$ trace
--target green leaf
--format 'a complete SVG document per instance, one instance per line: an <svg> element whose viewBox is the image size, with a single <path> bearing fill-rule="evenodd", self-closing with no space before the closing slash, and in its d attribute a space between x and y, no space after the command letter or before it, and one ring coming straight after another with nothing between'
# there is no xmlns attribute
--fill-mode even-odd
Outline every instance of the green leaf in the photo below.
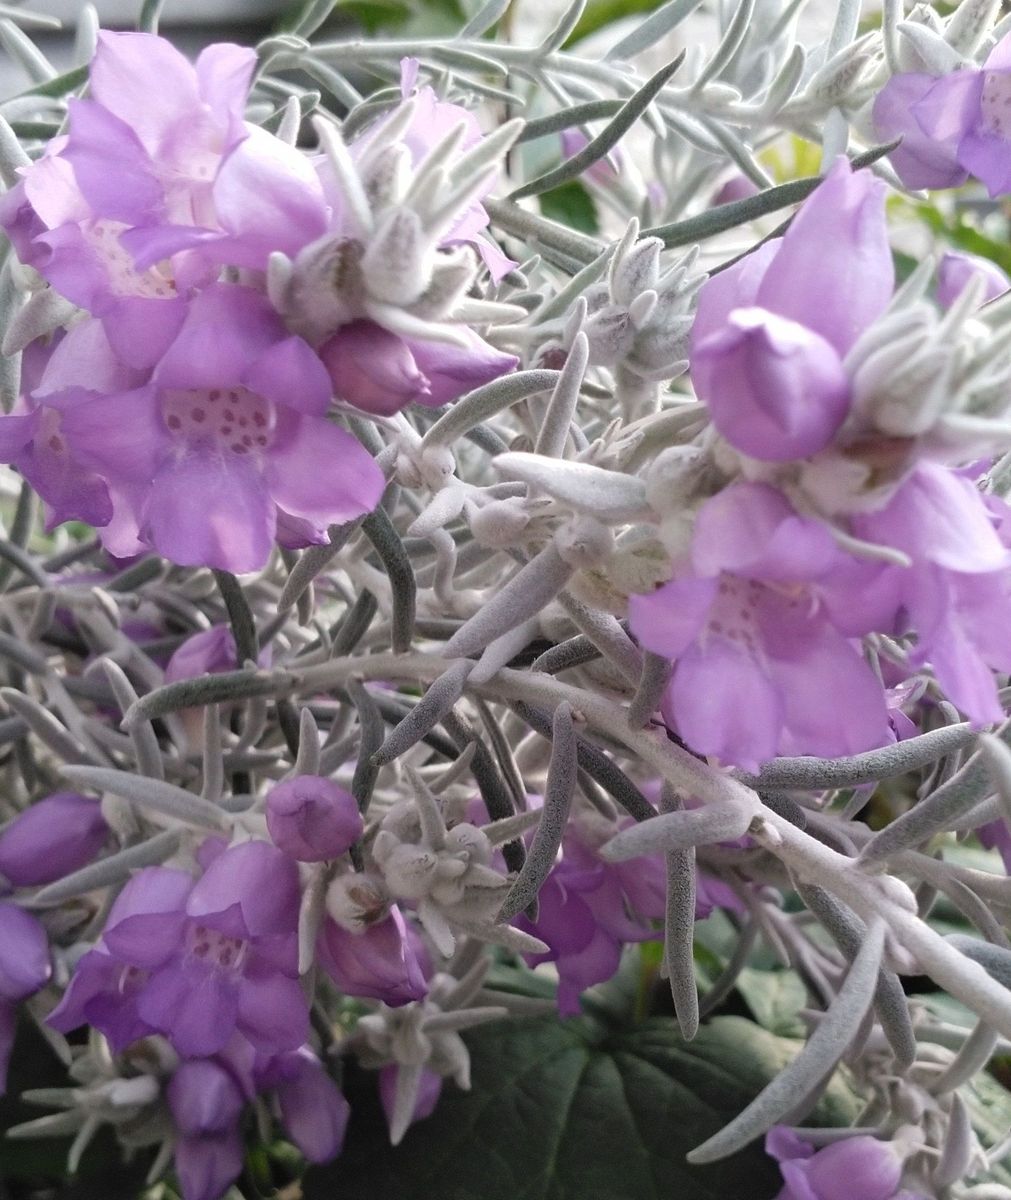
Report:
<svg viewBox="0 0 1011 1200"><path fill-rule="evenodd" d="M371 1200L388 1196L403 1200L667 1200L722 1200L726 1196L770 1200L782 1186L776 1167L757 1146L713 1166L694 1168L685 1163L685 1153L727 1123L799 1049L799 1042L779 1038L736 1016L717 1018L702 1029L694 1043L684 1044L670 1019L650 1019L635 1027L621 1028L583 1018L564 1021L552 1017L500 1022L476 1030L467 1038L472 1054L473 1089L466 1094L448 1082L434 1116L413 1126L399 1148L390 1148L372 1077L348 1073L352 1118L344 1151L335 1163L310 1170L303 1181L304 1200ZM844 1084L835 1082L814 1116L818 1124L851 1122L858 1106Z"/></svg>
<svg viewBox="0 0 1011 1200"><path fill-rule="evenodd" d="M596 207L593 199L583 184L574 180L539 195L541 214L550 219L587 234L594 235L600 230Z"/></svg>
<svg viewBox="0 0 1011 1200"><path fill-rule="evenodd" d="M792 970L761 970L746 966L737 978L737 986L756 1020L763 1028L781 1036L804 1036L805 1026L799 1015L807 1003L807 995L805 987L799 976Z"/></svg>

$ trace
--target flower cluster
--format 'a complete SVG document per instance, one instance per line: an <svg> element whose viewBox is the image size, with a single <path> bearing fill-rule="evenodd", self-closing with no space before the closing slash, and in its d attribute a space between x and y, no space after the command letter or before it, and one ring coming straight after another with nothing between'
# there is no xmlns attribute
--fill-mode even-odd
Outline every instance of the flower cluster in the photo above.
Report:
<svg viewBox="0 0 1011 1200"><path fill-rule="evenodd" d="M82 16L80 45L95 41L86 89L58 75L5 14L0 39L35 85L0 106L0 223L11 245L0 271L0 460L8 464L0 546L0 1084L51 1110L13 1136L68 1136L71 1174L101 1127L185 1200L219 1200L230 1189L323 1195L376 1162L358 1146L372 1118L392 1145L373 1193L422 1156L436 1193L469 1196L495 1153L516 1194L586 1192L601 1152L632 1191L663 1190L670 1145L709 1126L731 1078L743 1110L686 1154L691 1168L782 1174L781 1200L1011 1200L987 1062L1011 1040L1011 732L1004 722L1011 672L1011 281L1004 243L1011 37L992 0L966 0L945 16L885 3L879 27L842 3L822 48L792 42L797 3L666 4L633 32L568 51L579 4L536 46L514 42L492 1L455 38L371 43L310 40L333 6L320 0L259 46L211 45L192 64L156 33L100 33ZM66 1069L66 1086L38 1088L20 1048L39 1031ZM714 18L720 38L644 79L636 65L658 37L702 45ZM572 1096L526 1139L510 1123L566 1076ZM658 1094L677 1094L676 1125L631 1086L640 1057ZM957 196L901 197L902 185L966 189ZM626 1158L630 1114L645 1133ZM851 1106L854 1128L825 1127Z"/></svg>
<svg viewBox="0 0 1011 1200"><path fill-rule="evenodd" d="M1011 192L1011 35L995 45L979 68L967 67L939 75L915 71L893 75L874 101L873 117L877 133L886 141L901 137L901 145L891 152L891 160L904 184L911 188L946 188L959 186L972 177L983 182L992 198Z"/></svg>
<svg viewBox="0 0 1011 1200"><path fill-rule="evenodd" d="M311 157L242 117L256 57L252 50L226 44L210 46L193 66L169 43L150 34L101 34L91 70L89 99L70 102L68 130L4 197L0 220L21 260L71 304L33 349L18 408L0 423L0 458L15 465L49 506L49 525L77 519L99 528L105 548L120 558L151 548L174 562L244 572L262 567L275 543L293 548L326 541L326 530L373 510L385 486L382 471L352 434L328 417L334 399L369 413L393 413L412 401L438 406L513 368L516 359L487 345L466 322L483 320L482 303L465 298L482 257L497 278L510 265L482 232L488 220L478 200L492 184L507 136L484 140L472 115L414 84L415 69L405 68L403 104L346 147L332 124L318 123L323 153ZM146 85L153 71L161 82L156 96Z"/></svg>
<svg viewBox="0 0 1011 1200"><path fill-rule="evenodd" d="M708 408L713 434L708 451L720 489L697 500L688 548L673 547L676 574L656 592L631 598L631 627L642 645L676 664L664 704L667 721L699 752L752 769L779 754L847 755L887 744L893 737L886 691L861 650L861 638L915 636L902 657L910 675L929 664L948 698L977 723L998 720L1002 712L992 671L1011 671L1011 647L998 616L1011 594L1008 505L973 485L987 464L962 468L967 458L993 457L1002 447L1006 391L994 388L989 414L965 377L958 344L938 343L940 328L966 340L987 336L974 311L992 280L952 261L942 276L948 313L941 321L893 290L893 270L884 210L884 184L840 161L800 210L787 231L704 284L692 333L691 368L695 391ZM684 497L674 485L652 489L653 505L681 505Z"/></svg>

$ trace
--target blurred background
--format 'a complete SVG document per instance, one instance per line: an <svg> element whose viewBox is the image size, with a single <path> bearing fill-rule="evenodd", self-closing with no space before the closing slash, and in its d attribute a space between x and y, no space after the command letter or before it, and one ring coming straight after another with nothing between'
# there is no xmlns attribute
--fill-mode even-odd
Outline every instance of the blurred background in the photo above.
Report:
<svg viewBox="0 0 1011 1200"><path fill-rule="evenodd" d="M189 53L216 40L233 40L247 45L279 30L303 7L302 0L165 0L160 28ZM434 36L455 32L480 5L479 0L339 0L332 15L316 38L351 37L358 35ZM58 71L77 65L74 48L76 22L86 0L7 0L8 6L57 17L64 25L60 31L31 30L32 38ZM595 33L609 41L621 35L615 26L657 8L664 0L590 0L569 44L588 39L588 51ZM508 26L516 39L529 42L550 28L569 0L514 0ZM134 28L142 0L93 0L101 25L107 28ZM0 52L0 100L16 94L32 82L11 55ZM808 0L802 19L808 41L817 29L829 29L837 0ZM707 41L725 0L707 0L688 24L698 39ZM879 0L870 0L865 6L868 12L880 7Z"/></svg>

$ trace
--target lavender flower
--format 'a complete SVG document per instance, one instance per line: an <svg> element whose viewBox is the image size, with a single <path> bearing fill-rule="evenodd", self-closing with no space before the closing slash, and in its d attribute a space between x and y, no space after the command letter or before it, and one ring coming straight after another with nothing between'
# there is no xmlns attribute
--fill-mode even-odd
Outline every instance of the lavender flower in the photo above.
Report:
<svg viewBox="0 0 1011 1200"><path fill-rule="evenodd" d="M782 240L774 240L707 283L700 292L698 313L692 331L692 376L698 396L707 403L715 427L736 448L757 459L783 461L806 457L827 446L849 411L850 389L841 360L863 330L883 312L892 294L893 273L884 216L884 187L865 172L855 172L841 160L805 203Z"/></svg>
<svg viewBox="0 0 1011 1200"><path fill-rule="evenodd" d="M1011 107L1007 102L1011 94L1011 38L1005 37L992 49L980 69L962 69L936 78L930 74L914 73L893 75L874 103L874 122L882 140L902 136L902 144L891 156L900 179L910 187L946 188L959 185L972 175L983 182L992 198L1011 191L1011 168L1008 164L1008 146L1011 139Z"/></svg>
<svg viewBox="0 0 1011 1200"><path fill-rule="evenodd" d="M913 1193L900 1189L903 1164L908 1148L906 1137L898 1137L893 1143L862 1135L843 1139L817 1150L786 1127L774 1127L766 1137L766 1153L778 1160L785 1184L777 1200L845 1200L858 1195L863 1200L917 1200Z"/></svg>
<svg viewBox="0 0 1011 1200"><path fill-rule="evenodd" d="M328 888L326 896L327 915L321 925L316 949L320 964L335 983L348 994L376 998L391 1006L422 998L427 992L427 977L431 972L427 951L413 926L406 921L400 907L394 904L385 883L370 871L337 874Z"/></svg>
<svg viewBox="0 0 1011 1200"><path fill-rule="evenodd" d="M238 1122L245 1101L238 1084L226 1067L210 1059L198 1059L181 1063L170 1080L167 1090L168 1105L178 1133L174 1151L175 1167L182 1187L184 1200L217 1200L242 1171L243 1149Z"/></svg>
<svg viewBox="0 0 1011 1200"><path fill-rule="evenodd" d="M350 1106L317 1057L306 1045L297 1050L276 1056L256 1068L257 1087L273 1091L283 1124L290 1138L310 1162L321 1163L329 1161L340 1154L350 1114Z"/></svg>
<svg viewBox="0 0 1011 1200"><path fill-rule="evenodd" d="M193 67L167 40L144 34L102 33L91 69L90 99L71 103L69 134L40 160L6 198L0 216L22 259L43 273L61 293L99 318L118 355L131 366L150 367L170 345L186 316L185 292L205 274L190 256L164 264L179 249L203 235L203 227L213 218L212 187L221 164L247 134L242 115L256 55L249 49L227 44L208 46ZM162 239L166 230L175 233L175 246L156 253L150 265L138 268L132 255ZM155 96L149 83L154 76L160 81ZM133 243L123 235L136 231Z"/></svg>
<svg viewBox="0 0 1011 1200"><path fill-rule="evenodd" d="M339 857L361 836L364 826L353 797L328 779L311 775L302 775L278 784L268 792L266 812L268 830L275 844L292 858L305 862L318 862Z"/></svg>
<svg viewBox="0 0 1011 1200"><path fill-rule="evenodd" d="M1001 268L989 260L975 255L947 252L942 256L938 268L938 281L937 298L942 307L949 308L973 278L982 277L985 287L983 298L984 303L1003 294L1011 288L1011 280Z"/></svg>
<svg viewBox="0 0 1011 1200"><path fill-rule="evenodd" d="M843 755L885 744L892 739L883 689L848 638L873 628L874 612L861 613L856 594L867 591L867 573L852 571L822 524L797 515L783 495L767 485L737 483L706 503L697 516L690 567L650 595L631 597L631 629L646 648L670 658L676 663L664 704L667 718L695 750L753 770L777 754Z"/></svg>
<svg viewBox="0 0 1011 1200"><path fill-rule="evenodd" d="M109 832L98 800L69 792L60 792L38 801L23 812L0 833L0 874L16 887L30 887L49 883L83 866L94 858L105 842Z"/></svg>
<svg viewBox="0 0 1011 1200"><path fill-rule="evenodd" d="M296 1048L304 1042L309 1028L305 1001L297 982L296 926L299 900L296 870L291 860L269 844L252 840L219 853L196 882L182 872L153 867L138 874L116 902L99 946L84 957L63 1002L50 1019L56 1028L74 1028L83 1018L103 1029L114 1043L126 1044L147 1032L161 1031L184 1056L207 1056L222 1050L237 1029L256 1047L268 1053Z"/></svg>
<svg viewBox="0 0 1011 1200"><path fill-rule="evenodd" d="M0 1096L5 1092L9 1059L14 1039L18 1003L41 989L50 978L51 968L48 941L45 930L33 916L13 904L0 902Z"/></svg>
<svg viewBox="0 0 1011 1200"><path fill-rule="evenodd" d="M148 545L173 561L243 572L262 567L276 538L292 546L325 540L325 529L371 510L385 485L380 471L354 437L323 419L331 391L324 369L305 343L287 335L263 297L246 288L214 284L193 300L178 336L156 366L150 383L136 390L81 400L67 411L61 424L75 458L107 480L117 510L102 537L113 554L131 554Z"/></svg>
<svg viewBox="0 0 1011 1200"><path fill-rule="evenodd" d="M543 954L526 956L531 966L551 961L558 973L558 1009L562 1016L575 1016L581 1012L580 998L583 990L612 978L625 945L658 937L656 922L663 917L665 906L665 868L660 858L624 863L608 862L598 854L599 847L614 833L614 826L588 814L581 814L566 831L561 860L553 869L539 892L539 913L536 922L520 915L516 925L542 939L549 947ZM696 916L704 919L716 904L736 910L740 902L718 881L710 879L698 890ZM627 827L633 823L625 820L620 827Z"/></svg>

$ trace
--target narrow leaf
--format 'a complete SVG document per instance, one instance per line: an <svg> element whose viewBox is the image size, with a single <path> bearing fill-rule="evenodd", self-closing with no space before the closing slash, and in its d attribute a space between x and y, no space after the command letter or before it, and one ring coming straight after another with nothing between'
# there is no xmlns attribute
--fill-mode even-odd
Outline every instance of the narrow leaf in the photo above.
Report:
<svg viewBox="0 0 1011 1200"><path fill-rule="evenodd" d="M685 55L683 51L676 59L658 71L627 101L604 129L576 154L558 166L510 193L509 199L514 201L526 196L539 194L578 177L590 167L608 154L646 110L681 65ZM742 0L742 3L754 4L754 0Z"/></svg>
<svg viewBox="0 0 1011 1200"><path fill-rule="evenodd" d="M523 567L473 616L449 639L442 652L445 657L456 657L476 653L505 631L510 630L541 611L565 586L572 574L573 568L561 558L552 541Z"/></svg>
<svg viewBox="0 0 1011 1200"><path fill-rule="evenodd" d="M506 922L535 901L540 889L554 865L564 835L575 787L577 771L577 744L571 708L564 700L555 711L552 722L552 748L540 820L523 868L501 906L497 919Z"/></svg>
<svg viewBox="0 0 1011 1200"><path fill-rule="evenodd" d="M744 835L751 824L752 814L743 807L731 802L714 802L699 808L672 812L653 817L621 832L604 844L599 853L608 861L619 862L644 855L734 840Z"/></svg>
<svg viewBox="0 0 1011 1200"><path fill-rule="evenodd" d="M112 887L128 879L134 870L163 863L177 851L181 843L181 833L176 830L166 830L144 841L82 868L41 889L31 897L33 906L46 906L56 904L99 888Z"/></svg>
<svg viewBox="0 0 1011 1200"><path fill-rule="evenodd" d="M718 1133L688 1154L688 1161L693 1164L706 1164L728 1156L763 1134L792 1110L798 1101L829 1074L856 1035L871 1003L884 947L885 922L875 921L868 930L867 936L837 996L798 1056L732 1121Z"/></svg>
<svg viewBox="0 0 1011 1200"><path fill-rule="evenodd" d="M227 828L227 819L220 809L205 799L183 789L162 781L137 776L115 769L85 766L65 766L60 773L74 785L96 791L108 792L134 802L142 807L200 827L218 830Z"/></svg>

